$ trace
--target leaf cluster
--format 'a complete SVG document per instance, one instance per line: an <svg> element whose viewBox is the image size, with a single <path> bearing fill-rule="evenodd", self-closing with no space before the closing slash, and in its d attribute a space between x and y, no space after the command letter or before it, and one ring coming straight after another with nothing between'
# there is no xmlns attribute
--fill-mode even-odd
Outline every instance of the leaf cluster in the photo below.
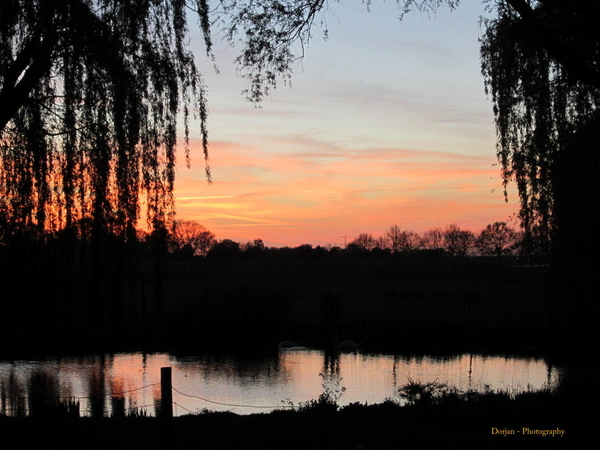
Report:
<svg viewBox="0 0 600 450"><path fill-rule="evenodd" d="M123 231L133 230L143 208L151 225L156 226L167 221L173 208L172 194L175 172L177 139L183 129L185 153L189 163L189 124L192 117L198 118L205 159L208 159L207 107L205 85L187 45L187 18L192 6L184 0L65 0L7 0L0 3L0 194L11 223L47 230L69 228L90 217L98 229L110 227ZM207 2L200 0L194 3L209 54L211 47Z"/></svg>
<svg viewBox="0 0 600 450"><path fill-rule="evenodd" d="M248 80L248 87L242 92L248 100L258 106L276 87L279 80L286 85L290 85L294 65L302 60L313 36L314 28L320 29L323 38L327 39L329 35L328 16L333 16L332 2L324 0L221 0L215 14L215 22L221 29L226 39L232 44L241 43L243 48L235 61L239 74ZM458 6L460 0L396 0L400 21L407 13L416 10L431 16L444 4L453 9ZM373 0L362 0L369 11Z"/></svg>
<svg viewBox="0 0 600 450"><path fill-rule="evenodd" d="M486 30L481 40L481 54L482 68L487 94L492 98L497 137L497 156L501 164L505 197L510 183L515 181L521 206L519 216L522 226L531 236L548 241L556 226L556 203L558 184L557 172L573 152L571 143L574 137L597 113L600 98L598 84L589 82L590 78L598 80L598 75L587 76L591 72L596 71L600 60L600 37L594 19L599 11L597 2L538 2L504 1L495 3L492 9L496 14L495 18L483 20ZM578 161L584 165L590 161Z"/></svg>

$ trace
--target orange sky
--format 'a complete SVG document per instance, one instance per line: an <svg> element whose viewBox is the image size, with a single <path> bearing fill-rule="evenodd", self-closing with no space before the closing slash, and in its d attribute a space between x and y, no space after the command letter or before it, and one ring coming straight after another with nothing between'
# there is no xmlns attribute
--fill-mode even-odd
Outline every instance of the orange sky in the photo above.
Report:
<svg viewBox="0 0 600 450"><path fill-rule="evenodd" d="M232 239L241 242L262 238L268 246L341 244L366 231L380 236L392 224L418 232L452 223L477 231L494 221L506 221L519 208L514 197L508 205L503 200L499 166L495 165L495 133L490 100L486 98L479 68L478 43L478 18L484 9L477 1L450 13L441 10L433 20L414 13L399 23L395 4L376 3L368 13L362 5L335 4L329 21L329 39L323 42L317 30L303 62L296 68L291 87L281 86L257 110L239 95L245 84L231 65L236 50L217 40L215 52L221 74L215 74L207 60L198 59L208 84L210 153L213 184L206 183L201 150L197 142L192 142L192 168L179 167L175 191L178 219L197 220L215 233L218 239ZM199 41L197 53L202 53Z"/></svg>

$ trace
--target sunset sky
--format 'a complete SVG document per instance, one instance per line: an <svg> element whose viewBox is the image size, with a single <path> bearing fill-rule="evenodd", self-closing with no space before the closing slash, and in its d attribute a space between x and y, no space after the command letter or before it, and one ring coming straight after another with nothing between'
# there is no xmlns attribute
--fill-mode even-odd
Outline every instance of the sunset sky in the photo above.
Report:
<svg viewBox="0 0 600 450"><path fill-rule="evenodd" d="M495 136L491 102L485 95L479 60L479 17L485 12L480 1L465 2L454 12L442 8L434 18L413 12L400 23L396 3L374 2L369 13L361 2L331 3L331 12L326 15L330 38L325 41L316 29L304 60L296 66L291 87L280 85L258 110L240 95L247 82L236 75L232 62L239 50L216 37L215 53L220 71L217 75L204 55L203 42L194 35L192 45L208 85L210 156L213 184L207 184L199 141L192 141L192 168L187 170L180 156L175 192L178 219L198 221L216 234L217 238L244 242L261 237L267 246L342 245L364 231L379 237L392 224L417 232L454 223L477 232L493 221L506 221L519 209L514 195L505 203L495 153Z"/></svg>

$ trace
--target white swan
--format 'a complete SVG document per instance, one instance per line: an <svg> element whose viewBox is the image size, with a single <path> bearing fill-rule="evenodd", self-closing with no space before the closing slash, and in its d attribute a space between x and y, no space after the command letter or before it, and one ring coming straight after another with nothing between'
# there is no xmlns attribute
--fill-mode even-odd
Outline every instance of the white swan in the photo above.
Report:
<svg viewBox="0 0 600 450"><path fill-rule="evenodd" d="M338 344L339 336L339 335L336 331L334 338L334 346L333 344L334 349L343 350L353 350L359 348L361 344L355 342L351 340L345 340L339 343Z"/></svg>
<svg viewBox="0 0 600 450"><path fill-rule="evenodd" d="M355 349L359 348L361 344L355 342L351 340L346 340L344 341L343 341L337 345L337 348L341 350L348 350Z"/></svg>

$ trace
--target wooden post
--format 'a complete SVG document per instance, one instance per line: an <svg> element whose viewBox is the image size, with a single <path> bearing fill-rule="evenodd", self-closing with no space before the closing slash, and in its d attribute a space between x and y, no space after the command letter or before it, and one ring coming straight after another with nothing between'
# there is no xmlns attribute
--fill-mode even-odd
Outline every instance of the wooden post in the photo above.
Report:
<svg viewBox="0 0 600 450"><path fill-rule="evenodd" d="M171 419L173 416L172 389L172 371L171 367L161 367L161 405L160 414L161 418L167 419Z"/></svg>

